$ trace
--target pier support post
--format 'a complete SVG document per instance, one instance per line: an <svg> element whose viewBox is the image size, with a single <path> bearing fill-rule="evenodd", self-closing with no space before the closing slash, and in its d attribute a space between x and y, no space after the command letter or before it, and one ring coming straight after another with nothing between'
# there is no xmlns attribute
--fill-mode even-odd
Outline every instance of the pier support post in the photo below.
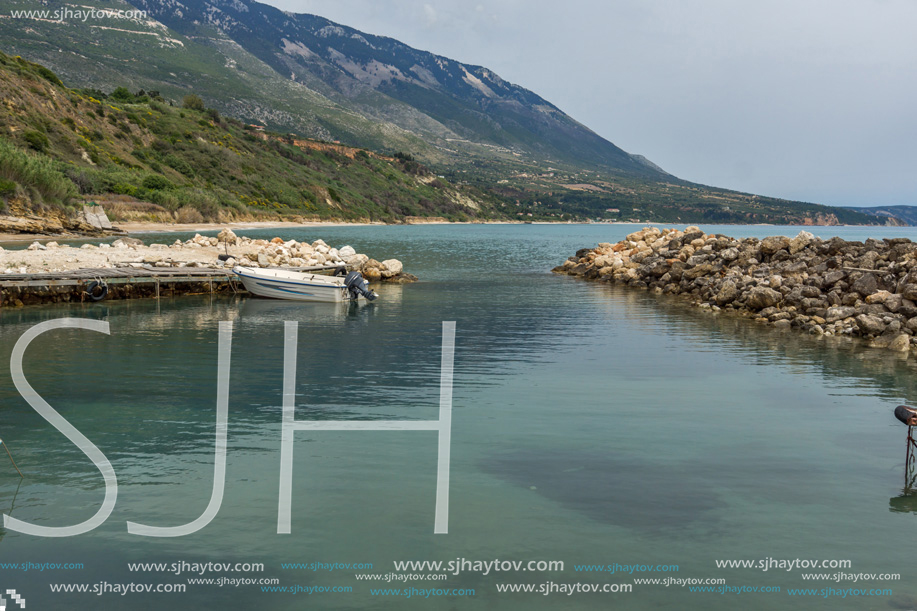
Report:
<svg viewBox="0 0 917 611"><path fill-rule="evenodd" d="M917 440L914 436L914 426L908 426L907 445L905 469L905 493L909 492L913 490L917 484L917 455Z"/></svg>

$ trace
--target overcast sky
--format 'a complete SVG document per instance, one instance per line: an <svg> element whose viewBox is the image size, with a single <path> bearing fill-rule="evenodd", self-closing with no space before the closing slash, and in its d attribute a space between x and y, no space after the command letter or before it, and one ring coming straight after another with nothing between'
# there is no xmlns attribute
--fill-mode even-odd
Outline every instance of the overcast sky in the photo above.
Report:
<svg viewBox="0 0 917 611"><path fill-rule="evenodd" d="M767 195L838 205L917 204L917 3L913 0L624 0L470 0L268 0L284 10L316 14L373 34L390 36L412 46L468 63L487 66L504 78L532 90L628 152L643 154L671 173L688 180Z"/></svg>

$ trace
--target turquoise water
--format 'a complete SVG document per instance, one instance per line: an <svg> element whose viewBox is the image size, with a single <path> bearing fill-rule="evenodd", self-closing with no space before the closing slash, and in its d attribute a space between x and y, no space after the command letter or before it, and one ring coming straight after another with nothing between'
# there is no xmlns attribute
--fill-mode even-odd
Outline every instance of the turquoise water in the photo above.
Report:
<svg viewBox="0 0 917 611"><path fill-rule="evenodd" d="M849 344L773 332L744 320L697 311L677 300L555 276L547 272L579 248L622 238L630 226L485 226L344 227L250 231L246 234L346 243L379 259L397 257L424 281L411 286L379 286L380 301L354 309L221 296L50 306L0 311L0 433L27 477L22 481L0 455L0 509L19 519L51 527L83 521L97 511L103 496L101 476L85 456L36 414L14 390L7 363L15 340L36 322L69 316L109 321L111 336L67 329L36 338L25 357L25 373L36 390L107 455L119 478L118 504L108 521L90 534L64 539L43 539L6 531L0 540L0 563L83 563L82 570L0 570L3 588L16 588L33 608L125 609L171 608L486 609L733 609L737 607L807 609L913 608L917 604L909 542L917 505L903 497L905 430L891 415L895 404L917 401L914 361ZM438 411L441 322L457 321L449 535L433 535L437 442L434 432L296 432L291 535L276 535L280 453L284 320L299 321L297 419L436 419ZM129 571L127 562L263 562L264 573L212 573L203 577L277 577L283 586L352 587L352 592L266 593L258 586L190 585L184 594L51 594L51 583L184 583L190 575ZM168 527L195 520L211 499L218 326L223 319L234 321L226 490L220 513L205 530L177 539L150 539L127 534L125 521ZM468 588L474 596L415 598L374 596L356 573L390 574L395 560L561 560L565 571L462 573L446 580L383 584L385 588ZM632 593L555 595L497 593L498 583L617 583L664 576L724 580L731 587L781 587L781 592L721 595L659 585L634 585ZM715 559L850 559L846 573L901 573L901 580L836 583L802 580L804 570L717 569ZM790 597L787 588L891 588L894 594L867 598ZM819 236L917 238L915 228L810 228ZM678 565L678 572L626 575L575 571L574 564ZM283 569L281 563L373 563L371 571ZM796 233L800 228L703 227L736 236Z"/></svg>

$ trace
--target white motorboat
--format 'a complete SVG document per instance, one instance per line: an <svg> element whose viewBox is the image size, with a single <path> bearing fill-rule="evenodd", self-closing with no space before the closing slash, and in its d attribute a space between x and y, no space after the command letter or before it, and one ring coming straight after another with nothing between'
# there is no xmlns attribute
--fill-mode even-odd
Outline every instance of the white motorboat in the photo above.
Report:
<svg viewBox="0 0 917 611"><path fill-rule="evenodd" d="M236 266L231 271L239 277L246 290L255 295L265 297L290 300L333 303L363 299L376 300L377 294L369 288L369 284L359 272L353 271L344 276L323 275L278 268L260 268Z"/></svg>

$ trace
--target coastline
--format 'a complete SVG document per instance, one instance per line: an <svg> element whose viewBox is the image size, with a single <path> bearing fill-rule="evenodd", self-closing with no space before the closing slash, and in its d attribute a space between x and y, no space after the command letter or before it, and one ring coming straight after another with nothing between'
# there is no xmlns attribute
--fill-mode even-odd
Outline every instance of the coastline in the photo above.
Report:
<svg viewBox="0 0 917 611"><path fill-rule="evenodd" d="M95 234L9 233L0 232L0 242L27 242L53 240L98 239L102 241L133 234L216 231L226 228L237 230L278 228L283 229L319 227L366 226L412 226L443 225L574 225L660 227L682 225L688 227L687 223L614 221L602 222L578 222L534 220L530 221L507 219L503 220L459 221L445 221L437 220L401 223L330 221L312 221L308 222L286 221L213 222L197 223L128 222L115 224L115 228L120 231L103 235ZM876 225L787 225L794 227L806 228L851 227L871 227ZM752 226L756 227L777 226L769 223L757 223L755 224L735 224L735 226Z"/></svg>

